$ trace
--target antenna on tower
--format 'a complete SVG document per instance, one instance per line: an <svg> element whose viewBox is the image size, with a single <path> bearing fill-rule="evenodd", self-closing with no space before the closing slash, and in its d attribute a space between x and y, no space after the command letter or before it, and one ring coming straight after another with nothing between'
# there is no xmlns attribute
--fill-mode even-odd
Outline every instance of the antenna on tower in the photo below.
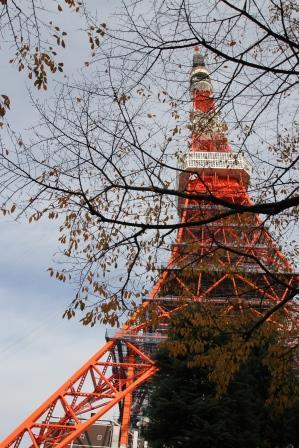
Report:
<svg viewBox="0 0 299 448"><path fill-rule="evenodd" d="M203 55L201 53L201 46L196 45L194 48L193 61L193 68L200 66L205 66L205 63Z"/></svg>

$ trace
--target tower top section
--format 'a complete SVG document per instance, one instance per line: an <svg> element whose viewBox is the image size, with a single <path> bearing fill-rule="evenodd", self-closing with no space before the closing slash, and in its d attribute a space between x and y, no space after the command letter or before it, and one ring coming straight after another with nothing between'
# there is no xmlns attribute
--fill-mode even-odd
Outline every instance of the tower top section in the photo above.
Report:
<svg viewBox="0 0 299 448"><path fill-rule="evenodd" d="M196 91L200 92L201 91L205 91L212 92L211 79L210 81L209 73L205 64L205 60L198 47L195 47L193 57L193 63L190 80L190 85L191 95Z"/></svg>
<svg viewBox="0 0 299 448"><path fill-rule="evenodd" d="M182 161L179 165L181 172L178 177L178 187L179 191L184 191L191 186L199 191L200 189L208 187L211 190L215 191L234 186L235 189L241 188L245 191L248 185L251 173L251 167L245 158L243 154L233 152L227 137L227 125L221 118L217 108L209 72L205 64L205 60L198 47L194 48L193 60L190 78L190 92L192 100L193 109L190 115L190 124L191 136L189 150L184 156ZM192 183L193 173L197 174L196 186ZM179 201L179 206L182 201Z"/></svg>

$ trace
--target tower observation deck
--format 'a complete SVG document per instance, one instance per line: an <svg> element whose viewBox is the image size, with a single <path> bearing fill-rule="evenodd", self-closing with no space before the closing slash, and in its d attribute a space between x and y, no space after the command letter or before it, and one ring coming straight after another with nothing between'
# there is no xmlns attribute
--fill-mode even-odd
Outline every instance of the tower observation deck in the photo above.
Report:
<svg viewBox="0 0 299 448"><path fill-rule="evenodd" d="M147 443L139 438L137 428L150 391L150 380L157 371L153 355L160 343L167 338L167 325L170 315L180 307L182 302L211 302L223 310L236 309L241 313L244 306L258 316L287 297L290 288L297 280L292 267L277 247L257 215L241 213L229 214L227 204L251 205L251 201L247 191L252 169L243 153L233 152L227 137L227 126L220 118L216 106L210 77L203 56L196 50L194 54L190 80L190 88L193 107L191 115L191 145L179 167L178 190L186 194L179 198L178 205L180 220L185 225L180 227L167 264L163 267L149 297L144 301L136 315L120 330L107 333L106 344L93 356L14 431L0 444L1 448L13 447L56 448L83 446L87 447L138 448L146 447ZM145 316L152 302L155 306L157 324L155 328L145 319L139 319L140 314ZM106 421L108 413L114 407L120 409L118 422ZM289 321L296 320L295 305L289 305L285 312Z"/></svg>

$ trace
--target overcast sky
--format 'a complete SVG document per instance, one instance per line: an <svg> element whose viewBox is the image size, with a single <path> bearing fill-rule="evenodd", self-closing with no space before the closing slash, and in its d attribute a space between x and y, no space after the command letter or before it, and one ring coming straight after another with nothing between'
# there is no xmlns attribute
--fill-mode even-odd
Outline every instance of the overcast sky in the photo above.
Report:
<svg viewBox="0 0 299 448"><path fill-rule="evenodd" d="M1 397L0 404L0 440L11 431L52 393L104 343L104 328L100 326L92 329L83 327L80 323L74 320L69 322L61 319L63 311L72 299L72 288L50 278L46 269L52 265L52 257L57 249L57 230L54 224L45 220L36 224L18 223L0 215L0 354L1 359L0 370ZM11 56L6 48L2 47L0 68L1 92L10 96L13 108L8 117L13 129L24 132L36 121L37 117L29 101L26 76L18 73L8 62ZM66 73L75 73L84 63L88 49L86 36L79 32L70 32L80 28L81 24L75 14L70 15L66 14L65 28L73 37L65 51ZM107 15L121 3L117 0L104 1L86 0L92 10L97 4L99 23L107 20ZM55 83L51 82L49 86L49 93Z"/></svg>

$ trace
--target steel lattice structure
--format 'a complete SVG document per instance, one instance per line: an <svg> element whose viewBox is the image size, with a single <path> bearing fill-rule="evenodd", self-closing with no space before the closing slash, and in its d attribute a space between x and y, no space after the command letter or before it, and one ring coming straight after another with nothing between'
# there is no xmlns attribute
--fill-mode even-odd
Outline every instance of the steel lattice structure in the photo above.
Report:
<svg viewBox="0 0 299 448"><path fill-rule="evenodd" d="M178 204L182 226L179 230L167 265L161 268L161 274L149 298L141 305L140 310L144 314L151 303L155 303L158 323L155 330L145 321L139 324L138 314L121 330L108 337L105 345L42 405L0 444L1 448L35 447L60 448L67 446L96 421L104 416L116 404L120 405L121 416L120 447L127 447L132 416L138 413L146 396L150 378L156 373L157 369L151 355L161 340L166 337L168 317L185 301L209 301L219 305L224 310L249 308L257 315L262 315L265 310L285 299L290 291L286 285L293 286L297 278L291 266L275 244L257 215L237 213L233 214L223 205L216 205L209 201L190 199L179 199ZM227 126L220 121L215 105L210 79L202 55L195 51L191 76L191 93L193 100L192 127L192 145L181 166L181 172L178 178L178 190L191 193L209 193L220 199L237 204L250 205L251 201L247 191L251 168L242 154L233 153L227 139ZM290 304L286 312L290 321L296 318L296 310ZM206 225L198 225L199 221L204 221Z"/></svg>

